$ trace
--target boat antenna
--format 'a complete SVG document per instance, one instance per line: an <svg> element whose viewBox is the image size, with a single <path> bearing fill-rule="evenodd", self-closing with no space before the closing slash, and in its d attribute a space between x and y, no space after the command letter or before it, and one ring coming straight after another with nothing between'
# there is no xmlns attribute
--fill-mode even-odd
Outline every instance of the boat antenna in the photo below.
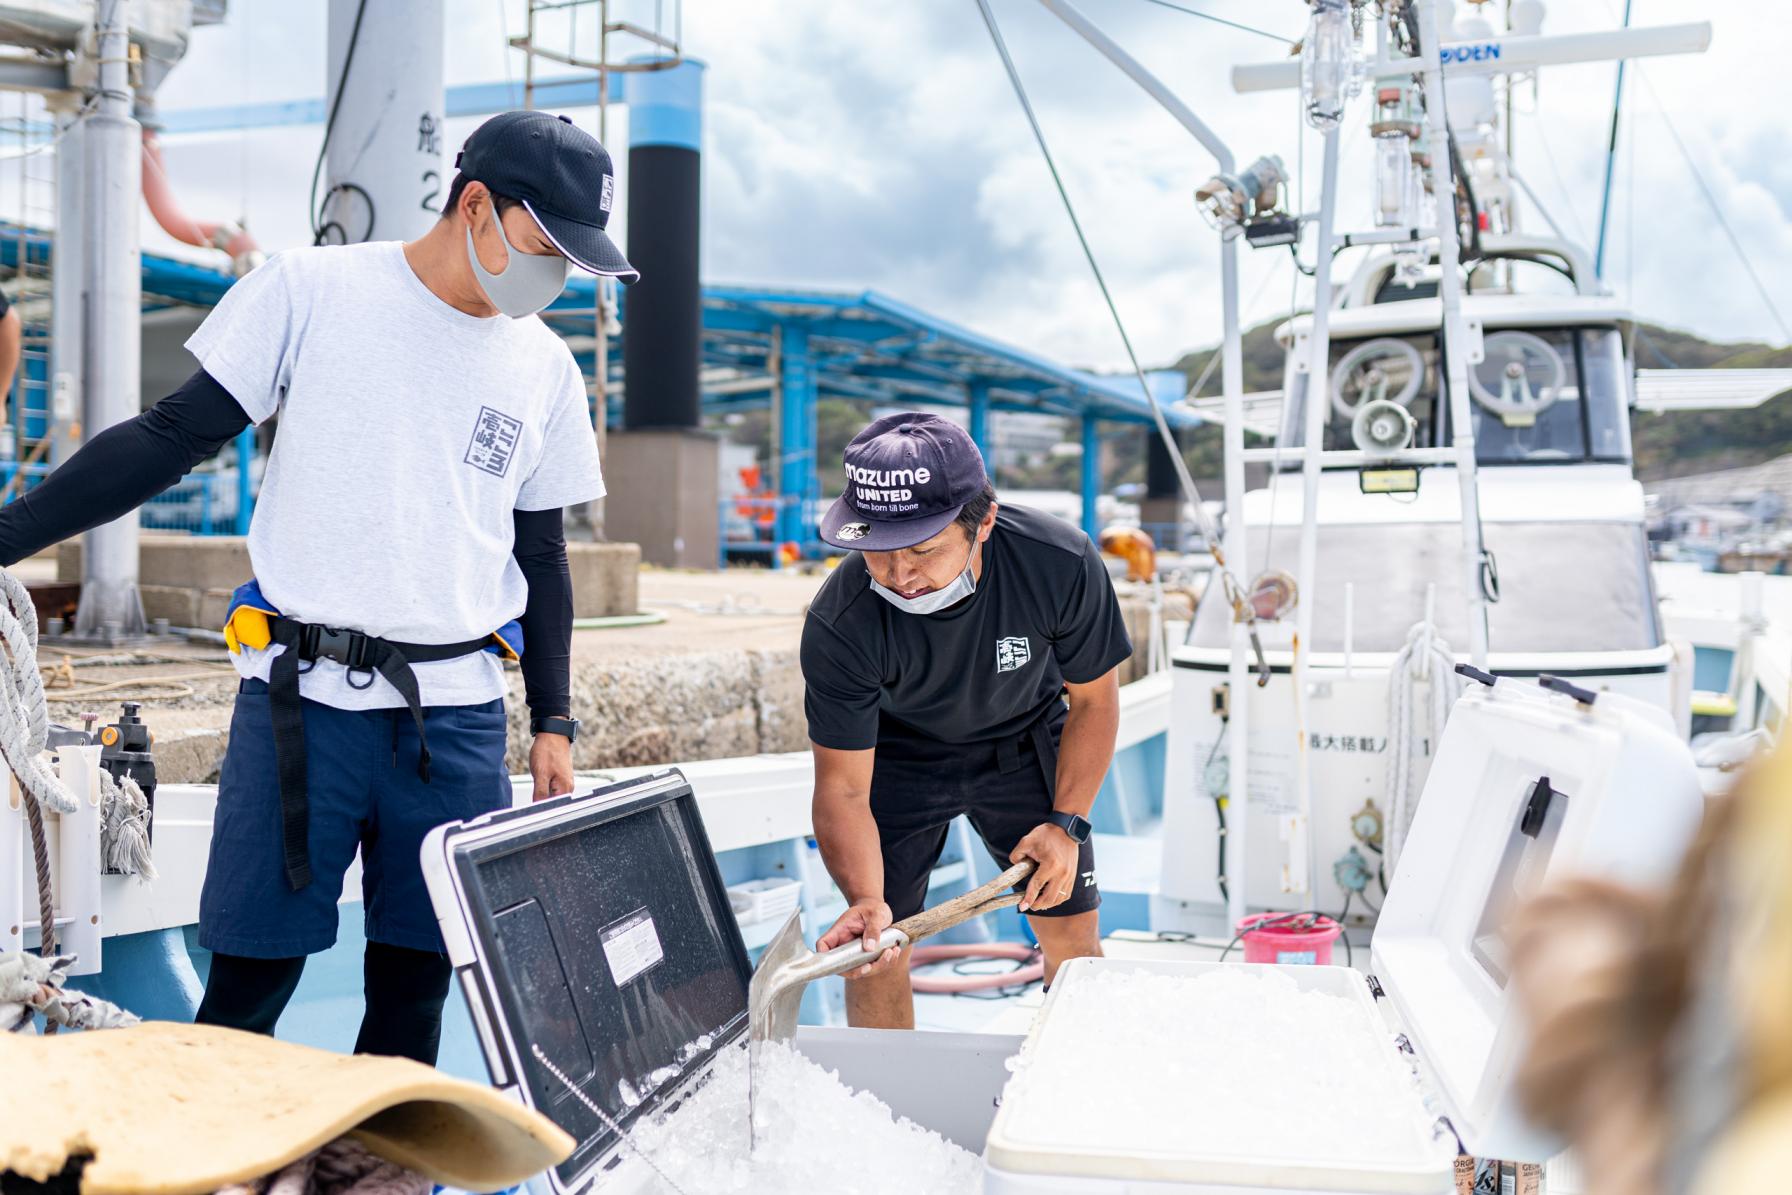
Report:
<svg viewBox="0 0 1792 1195"><path fill-rule="evenodd" d="M979 10L1042 154L1083 253L1114 324L1182 488L1193 509L1195 519L1214 561L1236 620L1248 624L1258 664L1259 684L1267 683L1269 673L1257 635L1255 610L1245 596L1247 591L1228 565L1218 530L1206 510L1174 434L1147 379L1109 287L1064 184L1053 155L988 0L977 0ZM1241 519L1243 512L1228 512Z"/></svg>

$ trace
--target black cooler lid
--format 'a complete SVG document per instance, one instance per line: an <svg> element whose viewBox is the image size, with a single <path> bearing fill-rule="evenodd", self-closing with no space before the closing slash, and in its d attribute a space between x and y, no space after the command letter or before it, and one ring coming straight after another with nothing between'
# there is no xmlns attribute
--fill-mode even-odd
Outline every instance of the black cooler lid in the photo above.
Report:
<svg viewBox="0 0 1792 1195"><path fill-rule="evenodd" d="M750 963L690 785L678 771L671 771L442 829L440 843L425 844L426 872L447 865L431 883L448 941L456 962L495 1082L552 1119L581 1144L553 1173L562 1191L581 1186L618 1153L618 1134L532 1057L533 1044L625 1130L707 1066L714 1054L746 1033Z"/></svg>

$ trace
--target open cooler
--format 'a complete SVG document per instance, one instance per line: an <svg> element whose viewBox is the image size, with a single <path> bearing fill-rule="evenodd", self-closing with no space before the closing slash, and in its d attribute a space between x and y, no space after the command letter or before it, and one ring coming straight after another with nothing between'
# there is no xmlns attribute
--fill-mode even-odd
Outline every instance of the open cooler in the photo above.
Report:
<svg viewBox="0 0 1792 1195"><path fill-rule="evenodd" d="M1305 966L1267 967L1302 986L1346 997L1360 1005L1359 1031L1411 1076L1405 1095L1423 1132L1375 1157L1244 1156L1227 1141L1203 1135L1200 1123L1148 1150L1064 1134L1047 1141L1027 1132L1024 1100L1006 1098L987 1139L987 1191L1000 1195L1249 1191L1449 1193L1457 1152L1516 1161L1547 1162L1563 1145L1526 1122L1512 1090L1524 1032L1506 991L1508 975L1498 928L1515 903L1553 874L1595 875L1635 883L1659 883L1671 875L1698 825L1703 803L1691 755L1659 710L1612 695L1505 680L1471 689L1454 707L1372 940L1370 972ZM1061 1045L1054 1008L1105 972L1150 971L1194 977L1227 964L1157 963L1075 959L1062 970L1019 1056L1024 1067ZM1147 1091L1164 1077L1135 1071L1132 1080ZM1212 1083L1242 1082L1246 1077L1215 1074Z"/></svg>
<svg viewBox="0 0 1792 1195"><path fill-rule="evenodd" d="M1669 874L1697 826L1702 800L1690 754L1656 710L1621 698L1506 681L1472 690L1454 708L1371 946L1371 974L1330 966L1255 967L1353 1002L1360 1042L1409 1077L1413 1138L1377 1157L1305 1158L1240 1153L1193 1124L1159 1142L1118 1144L1086 1133L1029 1134L1025 1106L1004 1098L1008 1059L1018 1046L1025 1067L1075 1032L1056 1011L1104 973L1148 971L1188 977L1244 965L1077 960L1065 966L1025 1042L1001 1036L804 1028L797 1047L896 1111L986 1156L986 1191L1002 1195L1188 1192L1451 1192L1458 1148L1480 1156L1545 1161L1561 1146L1526 1123L1511 1092L1523 1034L1506 996L1506 968L1497 929L1513 902L1550 875L1570 872L1652 883ZM439 828L424 846L425 875L496 1086L549 1116L581 1142L571 1159L534 1183L539 1191L633 1191L651 1188L654 1175L621 1137L638 1120L676 1109L705 1080L721 1050L744 1049L749 962L688 783L674 771L587 794ZM1147 1064L1121 1078L1144 1091L1164 1089ZM1203 1024L1173 1018L1163 1033L1203 1033Z"/></svg>

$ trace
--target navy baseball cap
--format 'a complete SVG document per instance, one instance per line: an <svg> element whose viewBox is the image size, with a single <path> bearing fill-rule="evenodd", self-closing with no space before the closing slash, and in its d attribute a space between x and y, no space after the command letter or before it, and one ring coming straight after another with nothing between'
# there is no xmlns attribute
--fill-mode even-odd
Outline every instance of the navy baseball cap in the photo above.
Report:
<svg viewBox="0 0 1792 1195"><path fill-rule="evenodd" d="M605 231L615 201L615 179L611 157L599 140L572 124L570 118L539 111L521 110L498 114L480 125L468 138L456 159L456 168L470 179L484 183L494 194L519 200L558 251L575 265L589 273L616 278L629 285L641 277Z"/></svg>
<svg viewBox="0 0 1792 1195"><path fill-rule="evenodd" d="M928 540L952 523L964 505L984 488L987 480L982 455L966 431L948 420L929 414L905 412L878 419L852 439L844 451L846 489L821 520L820 538L836 547L853 550L888 551L910 547Z"/></svg>

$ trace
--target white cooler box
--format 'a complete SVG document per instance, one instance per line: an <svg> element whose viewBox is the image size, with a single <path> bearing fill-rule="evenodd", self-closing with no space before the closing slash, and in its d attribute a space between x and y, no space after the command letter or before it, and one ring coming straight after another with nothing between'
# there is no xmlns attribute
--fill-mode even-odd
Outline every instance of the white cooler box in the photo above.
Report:
<svg viewBox="0 0 1792 1195"><path fill-rule="evenodd" d="M1523 1046L1522 1027L1506 996L1506 966L1498 930L1514 902L1551 876L1582 874L1648 884L1668 879L1697 828L1703 803L1691 755L1660 710L1616 696L1501 679L1495 687L1473 686L1453 710L1372 940L1370 975L1338 967L1276 966L1298 983L1362 1002L1364 1031L1416 1069L1415 1114L1433 1122L1435 1133L1381 1159L1330 1162L1237 1154L1223 1141L1204 1137L1199 1123L1153 1150L1117 1150L1100 1141L1024 1139L1013 1100L1001 1107L987 1140L987 1191L993 1195L1080 1195L1172 1192L1451 1193L1457 1146L1478 1157L1545 1163L1564 1145L1526 1123L1511 1087ZM1054 1004L1105 969L1195 975L1229 964L1137 962L1075 959L1061 971L1021 1055L1052 1047ZM1153 1075L1135 1075L1140 1086L1156 1086Z"/></svg>

